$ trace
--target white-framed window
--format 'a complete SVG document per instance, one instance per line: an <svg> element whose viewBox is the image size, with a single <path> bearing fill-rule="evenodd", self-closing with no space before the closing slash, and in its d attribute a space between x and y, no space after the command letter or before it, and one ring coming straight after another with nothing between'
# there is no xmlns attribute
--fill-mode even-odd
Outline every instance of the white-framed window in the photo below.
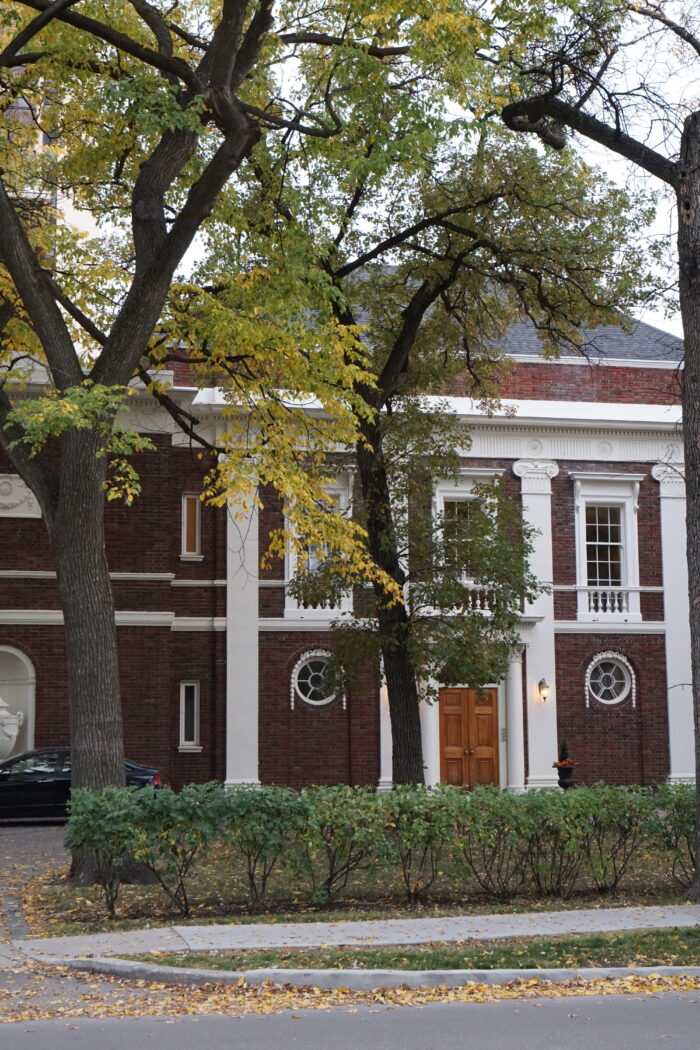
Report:
<svg viewBox="0 0 700 1050"><path fill-rule="evenodd" d="M453 528L456 535L465 535L462 526L468 524L477 495L476 487L495 483L503 475L503 470L491 470L476 468L464 468L456 479L438 481L435 486L433 500L433 519L442 530L442 540L446 549L450 544L450 533ZM489 595L485 589L474 582L470 606L474 612L489 613ZM470 558L469 542L462 540L459 558L463 568L462 579L464 584L471 587L469 566Z"/></svg>
<svg viewBox="0 0 700 1050"><path fill-rule="evenodd" d="M634 671L628 659L619 652L607 651L596 655L588 665L585 678L585 693L586 707L590 706L591 700L604 705L611 706L619 704L631 697L632 708L636 706L636 680Z"/></svg>
<svg viewBox="0 0 700 1050"><path fill-rule="evenodd" d="M179 749L183 751L201 751L200 740L200 682L192 680L180 682L180 738Z"/></svg>
<svg viewBox="0 0 700 1050"><path fill-rule="evenodd" d="M352 594L349 590L341 595L340 600L323 600L315 604L306 604L287 593L285 597L285 618L325 620L333 619L343 612L350 611L352 607ZM348 518L351 512L351 500L350 496L352 479L350 475L343 475L325 485L325 497L329 513L336 513ZM325 552L324 544L311 543L301 555L293 552L287 555L285 567L286 579L290 580L294 575L302 558L306 569L312 573L322 564Z"/></svg>
<svg viewBox="0 0 700 1050"><path fill-rule="evenodd" d="M300 701L313 707L324 707L336 699L335 686L329 673L331 655L329 651L321 649L306 651L298 660L292 671L290 687L290 706L293 710ZM342 705L345 710L346 703L343 695Z"/></svg>
<svg viewBox="0 0 700 1050"><path fill-rule="evenodd" d="M201 504L200 495L193 493L184 493L182 497L181 514L181 559L201 560L202 556L201 547Z"/></svg>
<svg viewBox="0 0 700 1050"><path fill-rule="evenodd" d="M590 622L614 620L636 622L641 620L639 585L637 514L639 487L645 475L627 474L608 474L589 472L570 472L574 483L576 532L578 619Z"/></svg>

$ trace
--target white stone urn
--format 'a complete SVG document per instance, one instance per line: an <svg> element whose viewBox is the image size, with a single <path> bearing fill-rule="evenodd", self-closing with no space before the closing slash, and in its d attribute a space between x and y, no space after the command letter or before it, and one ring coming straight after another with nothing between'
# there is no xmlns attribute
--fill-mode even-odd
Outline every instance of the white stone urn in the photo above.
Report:
<svg viewBox="0 0 700 1050"><path fill-rule="evenodd" d="M0 762L9 756L14 746L24 719L23 712L11 713L6 702L0 696Z"/></svg>

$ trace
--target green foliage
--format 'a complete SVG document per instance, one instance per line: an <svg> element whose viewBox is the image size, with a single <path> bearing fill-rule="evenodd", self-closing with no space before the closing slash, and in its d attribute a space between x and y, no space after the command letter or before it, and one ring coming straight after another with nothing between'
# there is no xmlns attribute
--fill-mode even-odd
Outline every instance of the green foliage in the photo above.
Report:
<svg viewBox="0 0 700 1050"><path fill-rule="evenodd" d="M164 890L183 916L189 913L190 905L187 888L187 877L193 864L199 855L218 838L225 790L219 782L186 785L178 793L167 787L150 792L140 792L135 797L138 804L138 819L142 834L141 844L136 855L154 874Z"/></svg>
<svg viewBox="0 0 700 1050"><path fill-rule="evenodd" d="M461 899L476 886L490 898L507 899L523 891L542 897L568 898L575 889L592 886L603 893L615 890L639 852L659 845L669 855L671 875L685 886L693 873L693 789L688 785L664 786L658 792L600 784L568 790L539 790L518 795L487 785L470 791L445 785L430 789L406 784L382 793L366 787L310 787L299 792L280 787L226 788L215 782L184 787L180 792L124 789L74 790L66 840L70 849L93 851L108 913L113 917L125 868L132 860L146 865L180 914L187 915L191 906L189 885L194 867L216 846L228 847L225 864L242 865L251 908L263 906L273 874L284 871L288 896L321 905L339 897L359 872L370 872L376 891L391 894L400 881L411 906L427 902L439 879L443 893Z"/></svg>
<svg viewBox="0 0 700 1050"><path fill-rule="evenodd" d="M315 902L329 901L346 886L351 873L369 865L382 841L382 822L376 794L372 789L339 785L331 787L311 787L302 790L301 797L305 810L304 823L300 832L303 864L311 875Z"/></svg>
<svg viewBox="0 0 700 1050"><path fill-rule="evenodd" d="M462 792L456 818L453 851L456 860L465 864L468 872L473 876L480 888L490 896L502 899L513 896L522 889L526 878L525 859L530 828L528 824L521 797L491 786L479 786L471 792Z"/></svg>
<svg viewBox="0 0 700 1050"><path fill-rule="evenodd" d="M251 905L258 905L265 897L270 874L283 856L289 852L296 837L303 827L306 809L298 793L290 789L279 787L256 788L240 787L227 790L222 800L219 833L224 841L232 844L245 860Z"/></svg>
<svg viewBox="0 0 700 1050"><path fill-rule="evenodd" d="M576 792L577 810L588 814L588 834L585 841L587 868L599 892L607 892L615 890L633 858L649 834L649 824L653 810L653 804L658 804L658 798L653 803L649 791L639 788L626 788L607 785L601 783L583 793Z"/></svg>
<svg viewBox="0 0 700 1050"><path fill-rule="evenodd" d="M528 792L518 798L525 817L527 838L526 863L536 890L539 895L567 898L573 889L588 853L591 832L586 791L555 791L539 790Z"/></svg>
<svg viewBox="0 0 700 1050"><path fill-rule="evenodd" d="M453 832L454 820L454 793L449 787L433 792L419 785L397 785L390 791L379 794L377 802L383 820L391 861L399 861L403 882L409 903L426 903L432 886L440 873L440 861Z"/></svg>
<svg viewBox="0 0 700 1050"><path fill-rule="evenodd" d="M124 867L143 849L143 839L140 827L138 799L134 790L122 788L107 787L98 791L76 788L71 791L68 831L65 842L67 848L73 852L86 850L94 852L96 863L96 878L103 890L105 905L110 916L114 917Z"/></svg>
<svg viewBox="0 0 700 1050"><path fill-rule="evenodd" d="M694 878L696 858L696 793L695 786L691 784L659 785L655 798L654 816L652 827L654 836L669 858L673 878L683 887L689 887Z"/></svg>

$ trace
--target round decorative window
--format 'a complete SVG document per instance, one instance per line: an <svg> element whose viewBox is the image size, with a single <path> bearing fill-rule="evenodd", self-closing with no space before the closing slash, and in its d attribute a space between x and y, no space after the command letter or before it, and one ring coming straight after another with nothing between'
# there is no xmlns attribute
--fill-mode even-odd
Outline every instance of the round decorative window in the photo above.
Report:
<svg viewBox="0 0 700 1050"><path fill-rule="evenodd" d="M586 677L586 702L588 706L589 697L602 704L613 705L621 703L631 695L632 701L632 706L635 706L635 678L633 670L629 662L621 653L607 652L596 656L588 667Z"/></svg>
<svg viewBox="0 0 700 1050"><path fill-rule="evenodd" d="M336 695L329 675L330 653L321 649L305 653L296 665L292 673L291 706L294 707L296 698L315 706L322 706L328 704L334 700Z"/></svg>

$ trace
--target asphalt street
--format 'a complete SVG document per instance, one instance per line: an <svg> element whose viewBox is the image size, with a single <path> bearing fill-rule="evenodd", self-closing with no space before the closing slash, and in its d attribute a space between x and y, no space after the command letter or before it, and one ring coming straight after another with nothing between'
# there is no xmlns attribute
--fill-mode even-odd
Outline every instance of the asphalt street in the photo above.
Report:
<svg viewBox="0 0 700 1050"><path fill-rule="evenodd" d="M633 1050L700 1050L700 993L670 993L658 996L619 996L508 1001L479 1004L432 1004L421 1007L387 1007L288 1012L272 1015L149 1018L81 1019L14 1023L8 1035L13 1050L127 1050L165 1044L171 1050L245 1050L356 1050L359 1046L374 1050L444 1050L448 1046L464 1050L543 1050Z"/></svg>

